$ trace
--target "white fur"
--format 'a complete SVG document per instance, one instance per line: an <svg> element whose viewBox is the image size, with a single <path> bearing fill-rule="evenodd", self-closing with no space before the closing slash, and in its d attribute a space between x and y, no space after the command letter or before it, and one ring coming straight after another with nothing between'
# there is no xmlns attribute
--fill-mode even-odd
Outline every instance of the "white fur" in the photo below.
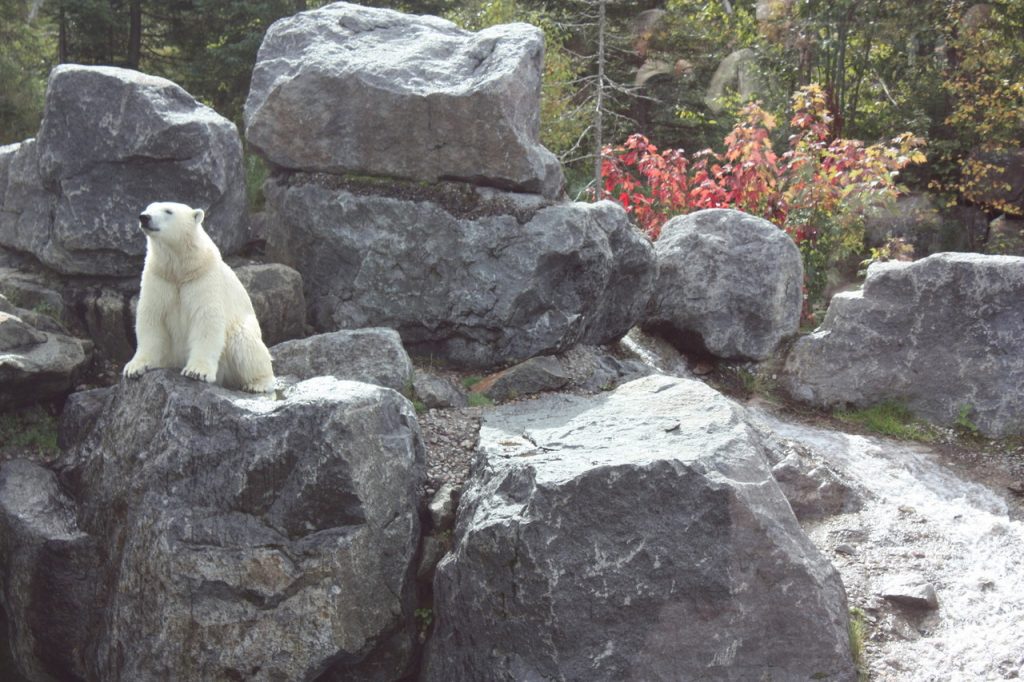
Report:
<svg viewBox="0 0 1024 682"><path fill-rule="evenodd" d="M182 375L223 386L253 392L269 392L275 387L271 357L261 338L261 331L247 292L233 271L223 261L219 250L202 227L203 211L176 203L151 203L140 217L140 226L148 215L147 248L136 320L137 352L124 369L124 377L133 378L152 368L182 368Z"/></svg>

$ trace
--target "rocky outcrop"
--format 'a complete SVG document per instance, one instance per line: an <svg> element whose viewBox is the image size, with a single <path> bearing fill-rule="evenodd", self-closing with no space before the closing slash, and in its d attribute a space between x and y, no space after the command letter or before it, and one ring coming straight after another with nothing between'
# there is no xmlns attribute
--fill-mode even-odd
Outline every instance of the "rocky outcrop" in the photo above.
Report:
<svg viewBox="0 0 1024 682"><path fill-rule="evenodd" d="M395 680L408 672L414 639L412 583L419 532L418 505L424 454L411 404L393 390L323 377L290 386L280 398L256 398L185 379L172 372L158 370L116 387L91 431L60 460L58 476L27 462L11 461L0 467L0 583L19 665L35 679L338 679ZM83 423L97 410L85 405Z"/></svg>
<svg viewBox="0 0 1024 682"><path fill-rule="evenodd" d="M139 273L146 241L138 229L137 213L151 200L174 199L205 208L208 217L204 226L225 253L236 251L246 239L244 180L241 143L235 126L170 81L125 69L62 64L51 71L41 129L36 139L0 148L0 245L31 254L47 266L63 274L128 275Z"/></svg>
<svg viewBox="0 0 1024 682"><path fill-rule="evenodd" d="M45 315L13 306L4 296L0 294L0 410L8 409L60 397L68 393L91 359L92 343L69 336L60 324Z"/></svg>
<svg viewBox="0 0 1024 682"><path fill-rule="evenodd" d="M561 193L562 173L557 158L539 144L539 106L544 40L541 30L525 24L500 25L473 34L441 19L339 2L277 21L269 29L260 48L245 109L247 140L273 164L292 169L393 177L431 181L451 179L554 197Z"/></svg>
<svg viewBox="0 0 1024 682"><path fill-rule="evenodd" d="M313 326L323 330L384 326L397 329L410 353L446 360L463 367L491 367L565 349L577 343L606 343L622 337L639 317L654 285L654 252L649 242L631 226L623 209L613 202L548 204L539 198L446 185L434 199L406 199L336 188L323 176L295 176L266 184L270 251L277 258L301 271Z"/></svg>
<svg viewBox="0 0 1024 682"><path fill-rule="evenodd" d="M746 425L738 407L701 383L654 375L593 399L558 395L501 407L487 414L481 437L481 458L461 498L453 551L441 560L435 579L435 630L428 647L424 680L515 679L621 680L626 679L856 679L848 642L846 597L836 572L803 534L768 469L756 434Z"/></svg>
<svg viewBox="0 0 1024 682"><path fill-rule="evenodd" d="M794 398L821 407L848 405L863 407L889 400L901 402L920 417L942 424L952 424L963 417L974 423L984 434L995 437L1024 432L1024 396L1019 389L1024 382L1024 257L943 253L913 263L891 262L871 265L862 290L835 295L821 328L795 342L786 361L781 383Z"/></svg>
<svg viewBox="0 0 1024 682"><path fill-rule="evenodd" d="M266 211L261 223L271 257L301 271L311 324L318 332L381 326L397 329L410 353L443 360L463 369L488 369L564 350L576 344L614 342L637 322L653 283L653 249L630 225L624 210L609 201L595 205L560 202L562 175L556 158L538 143L540 77L543 53L542 32L524 24L496 26L474 34L443 20L339 2L275 22L261 46L245 111L247 140L270 162L273 172L265 185Z"/></svg>
<svg viewBox="0 0 1024 682"><path fill-rule="evenodd" d="M766 220L730 209L708 209L671 219L664 227L655 247L658 264L658 280L646 311L644 327L658 332L683 349L730 359L761 360L768 358L783 339L797 333L802 305L803 268L799 251L789 236Z"/></svg>
<svg viewBox="0 0 1024 682"><path fill-rule="evenodd" d="M337 378L374 384L390 388L400 392L409 392L413 379L413 366L397 332L384 328L369 328L354 330L342 330L281 343L271 348L275 373L278 377L288 375L301 379L307 379L319 376L333 376Z"/></svg>

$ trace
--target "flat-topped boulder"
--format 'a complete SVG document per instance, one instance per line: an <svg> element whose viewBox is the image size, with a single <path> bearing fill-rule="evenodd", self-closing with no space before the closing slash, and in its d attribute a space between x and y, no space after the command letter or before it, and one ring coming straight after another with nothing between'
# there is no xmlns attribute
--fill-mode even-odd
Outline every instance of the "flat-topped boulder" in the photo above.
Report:
<svg viewBox="0 0 1024 682"><path fill-rule="evenodd" d="M279 20L269 28L259 51L245 108L246 138L271 164L289 169L395 177L424 181L451 179L554 197L561 193L563 177L557 158L538 143L540 90L545 38L540 30L524 23L495 26L473 34L445 20L340 2Z"/></svg>
<svg viewBox="0 0 1024 682"><path fill-rule="evenodd" d="M64 274L127 275L139 273L146 242L138 228L138 213L153 200L176 200L205 209L207 217L204 226L224 253L232 253L246 240L245 196L241 141L234 124L200 103L172 81L131 70L100 66L60 65L52 70L47 87L43 121L36 140L0 149L0 179L7 178L0 192L0 245L32 254L49 267Z"/></svg>
<svg viewBox="0 0 1024 682"><path fill-rule="evenodd" d="M918 261L877 263L870 266L862 290L834 295L822 326L796 342L789 353L781 379L783 385L794 398L823 408L846 405L864 407L888 400L904 404L919 417L950 426L962 418L970 419L983 434L994 437L1024 433L1024 264L1024 258L963 253L941 253Z"/></svg>
<svg viewBox="0 0 1024 682"><path fill-rule="evenodd" d="M0 293L0 411L61 397L70 391L91 360L93 347L91 343L74 337L67 333L59 323L45 315L16 307Z"/></svg>
<svg viewBox="0 0 1024 682"><path fill-rule="evenodd" d="M279 376L292 376L302 380L320 376L333 376L340 379L363 382L391 388L400 392L409 392L413 382L414 372L412 362L402 345L400 336L393 329L379 328L341 330L283 342L270 348L275 374Z"/></svg>
<svg viewBox="0 0 1024 682"><path fill-rule="evenodd" d="M419 499L425 456L412 404L393 390L323 376L286 387L278 397L257 397L189 380L171 371L155 370L80 404L75 426L62 431L62 441L71 447L57 464L57 475L28 462L9 461L0 467L0 595L12 626L12 647L23 671L46 671L45 679L143 680L148 679L340 679L397 680L410 673L415 635L415 559L419 538Z"/></svg>
<svg viewBox="0 0 1024 682"><path fill-rule="evenodd" d="M741 408L700 382L655 375L628 383L596 398L556 395L499 407L485 414L478 460L459 504L453 550L440 561L434 581L435 630L428 644L423 680L649 680L856 679L848 635L846 596L837 572L804 535L769 470L756 433L745 422Z"/></svg>

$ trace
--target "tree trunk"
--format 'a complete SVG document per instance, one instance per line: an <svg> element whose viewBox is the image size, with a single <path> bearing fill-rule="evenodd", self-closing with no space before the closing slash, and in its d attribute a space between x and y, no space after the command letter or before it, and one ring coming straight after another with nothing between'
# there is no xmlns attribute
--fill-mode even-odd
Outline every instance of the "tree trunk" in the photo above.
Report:
<svg viewBox="0 0 1024 682"><path fill-rule="evenodd" d="M138 70L140 62L142 39L142 0L130 0L129 5L129 33L127 55L126 63L128 68Z"/></svg>
<svg viewBox="0 0 1024 682"><path fill-rule="evenodd" d="M63 2L61 1L58 12L58 63L63 64L68 62L68 46L67 25L65 11Z"/></svg>
<svg viewBox="0 0 1024 682"><path fill-rule="evenodd" d="M597 71L594 126L594 168L595 198L599 200L603 198L602 167L604 95L605 87L605 58L606 0L599 0L598 7L598 22Z"/></svg>

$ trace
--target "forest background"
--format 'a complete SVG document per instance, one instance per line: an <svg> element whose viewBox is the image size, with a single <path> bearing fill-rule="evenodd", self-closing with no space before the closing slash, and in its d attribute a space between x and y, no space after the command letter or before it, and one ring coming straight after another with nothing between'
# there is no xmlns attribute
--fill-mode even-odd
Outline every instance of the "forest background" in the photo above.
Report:
<svg viewBox="0 0 1024 682"><path fill-rule="evenodd" d="M523 20L542 27L547 40L541 119L541 141L563 160L572 197L608 196L625 204L652 237L670 215L708 206L733 205L775 220L805 247L805 264L821 260L818 287L824 289L824 271L867 248L847 200L861 196L929 193L946 211L967 208L986 218L1024 215L1021 189L1024 166L1024 0L979 3L966 0L466 0L368 1L361 3L445 17L469 29ZM169 78L240 126L252 68L266 28L276 19L327 3L305 0L0 0L0 145L31 137L39 127L47 74L57 62L115 65ZM952 246L999 252L985 228L978 234L950 235ZM252 200L258 204L263 165L251 155L248 162ZM875 258L898 255L901 244L876 244ZM837 231L827 254L823 224L831 221ZM790 229L781 224L789 214L804 217ZM833 193L833 205L823 201L823 188Z"/></svg>

